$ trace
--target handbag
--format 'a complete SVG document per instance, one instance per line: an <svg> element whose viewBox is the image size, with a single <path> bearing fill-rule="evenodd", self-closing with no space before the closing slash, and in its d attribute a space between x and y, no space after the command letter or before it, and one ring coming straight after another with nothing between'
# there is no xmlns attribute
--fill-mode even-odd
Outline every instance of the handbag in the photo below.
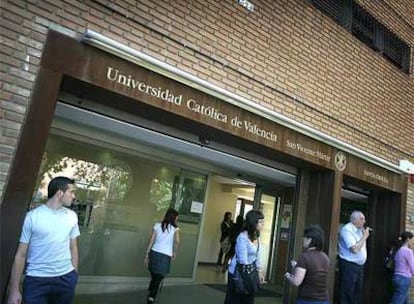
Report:
<svg viewBox="0 0 414 304"><path fill-rule="evenodd" d="M394 249L391 249L386 256L384 260L384 265L387 270L392 271L394 270Z"/></svg>
<svg viewBox="0 0 414 304"><path fill-rule="evenodd" d="M233 289L235 293L243 295L255 295L258 291L260 287L260 283L259 274L256 265L256 261L252 262L254 263L248 264L241 264L236 261L236 266L230 284L232 284ZM258 247L256 253L256 259L258 254L260 244L258 241Z"/></svg>
<svg viewBox="0 0 414 304"><path fill-rule="evenodd" d="M231 283L235 293L243 295L255 295L258 291L260 287L260 282L258 273L255 262L251 264L242 264L236 263L235 271L234 272Z"/></svg>

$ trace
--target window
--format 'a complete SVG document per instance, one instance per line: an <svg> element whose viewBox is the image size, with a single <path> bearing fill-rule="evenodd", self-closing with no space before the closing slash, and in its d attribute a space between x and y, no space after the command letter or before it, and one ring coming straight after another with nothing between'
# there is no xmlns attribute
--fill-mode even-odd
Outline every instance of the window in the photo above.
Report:
<svg viewBox="0 0 414 304"><path fill-rule="evenodd" d="M352 25L351 30L353 35L366 44L371 47L375 46L374 45L374 37L375 33L376 21L372 16L358 5L354 4L352 10Z"/></svg>
<svg viewBox="0 0 414 304"><path fill-rule="evenodd" d="M79 269L81 275L100 277L148 277L148 271L142 264L148 240L155 222L162 220L166 210L174 206L180 213L179 222L183 244L180 248L180 253L171 272L171 277L192 277L201 220L201 213L192 211L193 202L203 203L207 184L207 175L189 171L174 164L162 162L128 150L121 151L115 138L110 142L92 142L89 138L78 136L71 138L53 130L48 139L31 207L35 207L47 200L47 185L54 176L65 175L74 177L76 181L76 203L71 207L78 215L81 234L79 238ZM95 130L97 138L101 138L101 132Z"/></svg>
<svg viewBox="0 0 414 304"><path fill-rule="evenodd" d="M335 20L336 22L349 31L357 38L371 48L381 54L393 64L408 74L410 69L410 48L407 43L394 34L377 20L367 11L353 0L311 0L311 3L317 8Z"/></svg>
<svg viewBox="0 0 414 304"><path fill-rule="evenodd" d="M383 52L384 56L388 59L393 63L408 73L409 72L409 68L410 48L405 42L400 39L387 29L384 29L384 47Z"/></svg>
<svg viewBox="0 0 414 304"><path fill-rule="evenodd" d="M342 0L333 0L331 1L312 1L316 7L334 19L339 23L342 22L342 18L343 12Z"/></svg>

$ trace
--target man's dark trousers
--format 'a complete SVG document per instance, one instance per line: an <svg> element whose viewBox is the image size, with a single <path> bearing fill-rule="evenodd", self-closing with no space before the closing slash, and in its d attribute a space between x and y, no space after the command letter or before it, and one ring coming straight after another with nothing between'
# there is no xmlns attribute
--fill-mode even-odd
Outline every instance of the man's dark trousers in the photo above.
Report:
<svg viewBox="0 0 414 304"><path fill-rule="evenodd" d="M340 281L340 304L357 304L362 303L363 291L364 270L364 266L342 259L339 259Z"/></svg>

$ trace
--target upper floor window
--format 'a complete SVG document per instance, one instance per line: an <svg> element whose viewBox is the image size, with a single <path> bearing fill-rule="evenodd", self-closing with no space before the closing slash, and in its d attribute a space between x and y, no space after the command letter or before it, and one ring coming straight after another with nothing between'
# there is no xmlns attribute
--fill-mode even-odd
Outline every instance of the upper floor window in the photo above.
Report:
<svg viewBox="0 0 414 304"><path fill-rule="evenodd" d="M345 28L361 41L374 50L381 54L393 64L403 71L408 74L410 70L410 54L411 50L408 44L388 29L376 19L367 11L354 0L311 0L314 6L328 15Z"/></svg>

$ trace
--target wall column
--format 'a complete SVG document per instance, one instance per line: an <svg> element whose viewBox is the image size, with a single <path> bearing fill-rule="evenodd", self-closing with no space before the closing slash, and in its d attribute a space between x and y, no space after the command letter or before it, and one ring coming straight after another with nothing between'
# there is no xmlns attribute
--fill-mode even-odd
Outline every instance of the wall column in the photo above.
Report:
<svg viewBox="0 0 414 304"><path fill-rule="evenodd" d="M14 257L18 244L22 224L29 204L32 197L37 175L48 136L58 95L62 77L61 73L50 70L44 68L40 68L34 89L28 114L21 135L20 141L10 173L10 179L4 194L0 217L1 229L1 258L2 262L1 275L1 293L4 301L10 272Z"/></svg>

